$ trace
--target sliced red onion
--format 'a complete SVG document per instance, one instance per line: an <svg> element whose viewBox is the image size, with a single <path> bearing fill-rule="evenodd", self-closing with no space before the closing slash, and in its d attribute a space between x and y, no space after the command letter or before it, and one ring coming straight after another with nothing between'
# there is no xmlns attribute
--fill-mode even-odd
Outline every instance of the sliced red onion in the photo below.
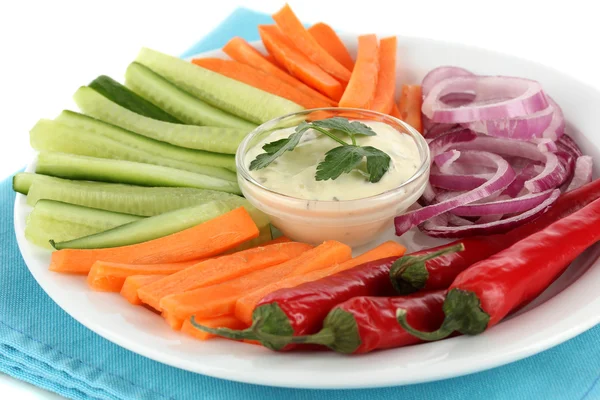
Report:
<svg viewBox="0 0 600 400"><path fill-rule="evenodd" d="M430 176L430 182L434 187L452 191L466 191L475 189L489 180L490 178L467 175L452 175L431 173Z"/></svg>
<svg viewBox="0 0 600 400"><path fill-rule="evenodd" d="M555 141L548 138L535 138L531 140L531 141L537 145L538 149L542 152L554 152L558 151L558 146L556 142Z"/></svg>
<svg viewBox="0 0 600 400"><path fill-rule="evenodd" d="M450 213L447 213L443 215L447 215L448 224L454 226L467 226L472 225L475 223L474 222L464 218L454 215Z"/></svg>
<svg viewBox="0 0 600 400"><path fill-rule="evenodd" d="M546 108L537 112L519 117L490 120L481 120L465 124L465 127L477 132L491 136L509 138L519 140L528 140L541 135L549 126L553 120L554 112L554 108L550 105Z"/></svg>
<svg viewBox="0 0 600 400"><path fill-rule="evenodd" d="M534 163L530 163L520 170L515 179L502 193L502 194L507 196L511 198L517 197L524 187L525 182L533 178L541 173L542 167Z"/></svg>
<svg viewBox="0 0 600 400"><path fill-rule="evenodd" d="M423 96L427 96L431 89L438 83L446 79L461 76L474 76L473 73L465 69L459 67L447 66L442 66L434 69L429 72L423 79L421 84L422 92Z"/></svg>
<svg viewBox="0 0 600 400"><path fill-rule="evenodd" d="M432 204L437 195L435 190L429 181L427 183L424 191L421 197L426 206L427 205Z"/></svg>
<svg viewBox="0 0 600 400"><path fill-rule="evenodd" d="M506 199L482 203L470 204L458 207L451 211L454 215L465 217L472 217L490 215L521 213L533 208L540 204L550 197L554 189L551 189L547 191L538 193L534 193L511 199Z"/></svg>
<svg viewBox="0 0 600 400"><path fill-rule="evenodd" d="M558 140L557 145L560 149L570 154L575 158L577 158L583 155L582 151L577 144L569 135L565 134Z"/></svg>
<svg viewBox="0 0 600 400"><path fill-rule="evenodd" d="M537 193L558 187L568 179L570 174L570 167L560 160L556 153L544 153L546 160L543 171L537 176L526 181L524 185L526 189L533 193Z"/></svg>
<svg viewBox="0 0 600 400"><path fill-rule="evenodd" d="M458 238L479 235L487 235L503 233L507 232L515 227L528 222L547 211L550 206L557 200L561 193L559 189L555 189L549 197L543 202L537 206L525 212L512 217L487 223L464 226L448 226L448 217L440 215L431 218L419 226L419 229L429 236L441 238Z"/></svg>
<svg viewBox="0 0 600 400"><path fill-rule="evenodd" d="M552 120L547 128L542 132L541 137L550 139L556 141L564 135L565 131L565 120L563 112L561 108L551 97L546 95L546 98L548 102L550 107L554 109Z"/></svg>
<svg viewBox="0 0 600 400"><path fill-rule="evenodd" d="M541 86L538 82L527 79L502 76L461 76L442 80L433 86L424 100L421 111L434 122L443 123L465 123L486 120L493 120L526 116L543 110L548 107L548 102ZM475 93L475 99L467 106L452 106L440 100L446 95L462 93Z"/></svg>
<svg viewBox="0 0 600 400"><path fill-rule="evenodd" d="M578 188L592 181L593 165L593 159L589 156L582 156L577 158L575 164L573 177L566 190L567 192Z"/></svg>
<svg viewBox="0 0 600 400"><path fill-rule="evenodd" d="M406 213L396 217L394 221L397 235L401 235L413 227L422 223L435 216L442 214L459 206L467 204L489 196L494 193L505 189L515 179L515 172L503 158L495 154L482 151L466 151L461 153L461 157L466 162L490 166L494 164L497 168L495 175L488 181L479 187L466 193L447 201L427 206L417 210Z"/></svg>
<svg viewBox="0 0 600 400"><path fill-rule="evenodd" d="M482 216L475 221L475 224L485 224L498 221L502 219L503 215L504 214L496 214L492 215L486 215Z"/></svg>

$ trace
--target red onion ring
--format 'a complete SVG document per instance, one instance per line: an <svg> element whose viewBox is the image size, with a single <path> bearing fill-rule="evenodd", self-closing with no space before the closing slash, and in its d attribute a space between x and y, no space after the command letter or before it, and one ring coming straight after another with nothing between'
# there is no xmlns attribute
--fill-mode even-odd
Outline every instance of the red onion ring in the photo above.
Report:
<svg viewBox="0 0 600 400"><path fill-rule="evenodd" d="M423 79L421 84L422 94L423 96L427 96L431 89L438 83L446 79L454 77L463 76L474 76L473 73L465 69L459 67L447 66L442 66L434 69L429 72Z"/></svg>
<svg viewBox="0 0 600 400"><path fill-rule="evenodd" d="M593 165L593 159L589 156L581 156L576 159L573 177L566 190L566 191L570 191L578 188L592 181Z"/></svg>

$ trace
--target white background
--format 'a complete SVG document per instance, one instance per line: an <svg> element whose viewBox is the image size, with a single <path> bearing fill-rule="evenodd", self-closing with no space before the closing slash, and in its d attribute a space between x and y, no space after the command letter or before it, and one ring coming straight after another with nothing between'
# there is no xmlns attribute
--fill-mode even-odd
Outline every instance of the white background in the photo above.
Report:
<svg viewBox="0 0 600 400"><path fill-rule="evenodd" d="M39 2L14 0L0 2L0 167L0 180L26 165L29 156L28 131L39 118L54 118L63 108L71 106L71 97L78 87L88 83L102 73L121 81L126 67L135 57L140 47L144 46L175 55L180 54L211 30L239 5L270 13L275 11L285 2L268 0L256 1L203 0L183 1L47 1ZM326 1L290 0L290 5L304 22L324 21L342 31L366 33L389 33L466 43L516 55L552 66L600 89L600 59L598 42L600 38L597 7L593 1L573 1L565 2L516 0L488 1L442 0L389 1L367 0ZM56 396L0 374L0 399L52 399Z"/></svg>

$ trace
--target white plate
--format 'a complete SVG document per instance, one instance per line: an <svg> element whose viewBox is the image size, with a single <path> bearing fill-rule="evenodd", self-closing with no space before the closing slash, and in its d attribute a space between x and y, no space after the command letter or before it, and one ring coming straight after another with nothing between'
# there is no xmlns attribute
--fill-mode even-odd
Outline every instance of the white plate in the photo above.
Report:
<svg viewBox="0 0 600 400"><path fill-rule="evenodd" d="M600 248L591 248L575 262L561 278L527 309L476 337L459 337L437 342L357 356L345 356L332 353L277 353L259 347L226 340L196 341L170 329L158 316L141 307L133 307L117 294L96 293L89 290L83 277L59 275L48 271L49 253L30 244L25 240L23 232L26 216L30 209L25 203L25 197L18 194L15 206L15 228L20 250L33 276L53 300L75 319L107 339L125 348L160 362L191 371L225 379L266 385L303 388L358 388L408 384L436 380L472 373L515 361L557 345L600 323L600 268L597 264ZM441 65L455 65L467 68L476 73L520 76L540 80L547 92L563 107L568 123L568 131L587 153L600 161L597 114L600 109L600 93L574 79L547 67L510 56L475 48L414 38L400 37L398 51L399 83L418 83L428 70ZM411 250L436 243L420 234L409 233L401 239ZM356 48L356 36L344 35L343 39L354 55ZM205 54L209 56L224 56L218 51Z"/></svg>

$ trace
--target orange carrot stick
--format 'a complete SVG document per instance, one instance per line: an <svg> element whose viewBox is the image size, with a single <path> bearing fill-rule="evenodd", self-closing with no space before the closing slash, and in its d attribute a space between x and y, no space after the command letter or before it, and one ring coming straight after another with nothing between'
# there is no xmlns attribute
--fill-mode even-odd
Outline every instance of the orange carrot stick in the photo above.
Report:
<svg viewBox="0 0 600 400"><path fill-rule="evenodd" d="M351 248L344 244L334 241L327 241L317 247L307 251L298 257L281 264L245 275L233 280L216 285L197 289L164 297L160 303L161 309L173 319L183 320L194 314L198 318L210 318L234 313L237 300L246 293L291 276L303 275L313 271L322 269L345 262L351 258Z"/></svg>
<svg viewBox="0 0 600 400"><path fill-rule="evenodd" d="M401 95L398 106L400 114L400 119L407 123L421 133L423 133L422 118L421 110L422 104L422 91L420 85L403 85L402 88Z"/></svg>
<svg viewBox="0 0 600 400"><path fill-rule="evenodd" d="M273 76L267 74L254 68L236 61L213 58L200 58L191 60L193 63L207 69L257 88L272 94L285 98L306 108L316 108L329 107L330 103L308 95Z"/></svg>
<svg viewBox="0 0 600 400"><path fill-rule="evenodd" d="M252 321L252 314L256 306L264 297L273 292L280 289L294 287L306 282L310 282L365 263L388 257L401 257L407 249L403 246L393 241L388 241L375 248L360 255L341 264L327 268L310 272L306 274L293 276L268 285L246 294L237 300L235 308L235 317L251 325Z"/></svg>
<svg viewBox="0 0 600 400"><path fill-rule="evenodd" d="M218 217L188 229L160 238L137 244L113 248L97 249L66 249L53 252L51 258L50 270L56 272L83 274L88 274L92 266L97 260L130 264L152 264L180 262L214 256L234 247L245 241L258 237L259 230L248 213L242 206Z"/></svg>
<svg viewBox="0 0 600 400"><path fill-rule="evenodd" d="M142 305L143 303L140 299L137 293L139 288L157 281L168 275L133 275L127 277L121 289L120 294L130 303L134 305Z"/></svg>
<svg viewBox="0 0 600 400"><path fill-rule="evenodd" d="M308 85L336 101L340 99L344 91L342 84L314 63L298 50L294 46L279 30L276 25L260 25L258 29L263 42L268 52L273 55L279 64L285 66L289 73Z"/></svg>
<svg viewBox="0 0 600 400"><path fill-rule="evenodd" d="M370 107L371 110L386 114L390 113L395 102L396 76L396 64L397 42L397 38L394 36L380 39L379 58L379 71L377 80L377 84L374 97Z"/></svg>
<svg viewBox="0 0 600 400"><path fill-rule="evenodd" d="M274 56L270 54L265 56L243 39L239 37L234 37L224 46L222 50L233 59L237 61L262 71L292 86L310 96L318 98L332 106L337 106L337 102L322 94L299 80L288 73L285 67L278 63Z"/></svg>
<svg viewBox="0 0 600 400"><path fill-rule="evenodd" d="M358 37L358 51L357 60L350 80L339 102L339 107L347 107L368 109L374 97L377 84L379 65L379 52L377 36L373 34L363 35Z"/></svg>
<svg viewBox="0 0 600 400"><path fill-rule="evenodd" d="M155 264L125 264L101 261L96 261L88 273L87 282L91 289L98 291L115 292L119 292L128 276L137 275L168 275L189 267L204 260L191 260L179 263Z"/></svg>
<svg viewBox="0 0 600 400"><path fill-rule="evenodd" d="M138 295L143 302L160 311L160 300L166 296L220 283L240 276L255 271L279 264L299 256L313 247L303 243L291 242L253 248L208 260L168 276L159 281L143 287L138 290Z"/></svg>
<svg viewBox="0 0 600 400"><path fill-rule="evenodd" d="M207 326L213 328L227 328L237 330L246 328L249 326L239 320L232 315L227 315L209 319L196 320L197 323L201 323L203 326ZM192 325L189 319L186 319L182 325L181 331L199 340L206 340L215 337L215 335L199 330Z"/></svg>
<svg viewBox="0 0 600 400"><path fill-rule="evenodd" d="M401 115L397 105L394 101L390 115L396 118L401 119Z"/></svg>
<svg viewBox="0 0 600 400"><path fill-rule="evenodd" d="M311 26L308 31L317 42L323 48L341 64L350 71L352 71L354 66L354 62L346 47L334 30L327 24L321 22Z"/></svg>
<svg viewBox="0 0 600 400"><path fill-rule="evenodd" d="M292 242L290 241L292 240L285 236L281 236L277 238L276 238L262 244L263 248L265 246L273 245L274 244L287 243Z"/></svg>
<svg viewBox="0 0 600 400"><path fill-rule="evenodd" d="M288 38L302 53L319 66L326 72L341 82L346 83L350 80L351 74L350 70L345 67L323 48L307 30L288 5L286 3L279 11L272 15L277 25Z"/></svg>

